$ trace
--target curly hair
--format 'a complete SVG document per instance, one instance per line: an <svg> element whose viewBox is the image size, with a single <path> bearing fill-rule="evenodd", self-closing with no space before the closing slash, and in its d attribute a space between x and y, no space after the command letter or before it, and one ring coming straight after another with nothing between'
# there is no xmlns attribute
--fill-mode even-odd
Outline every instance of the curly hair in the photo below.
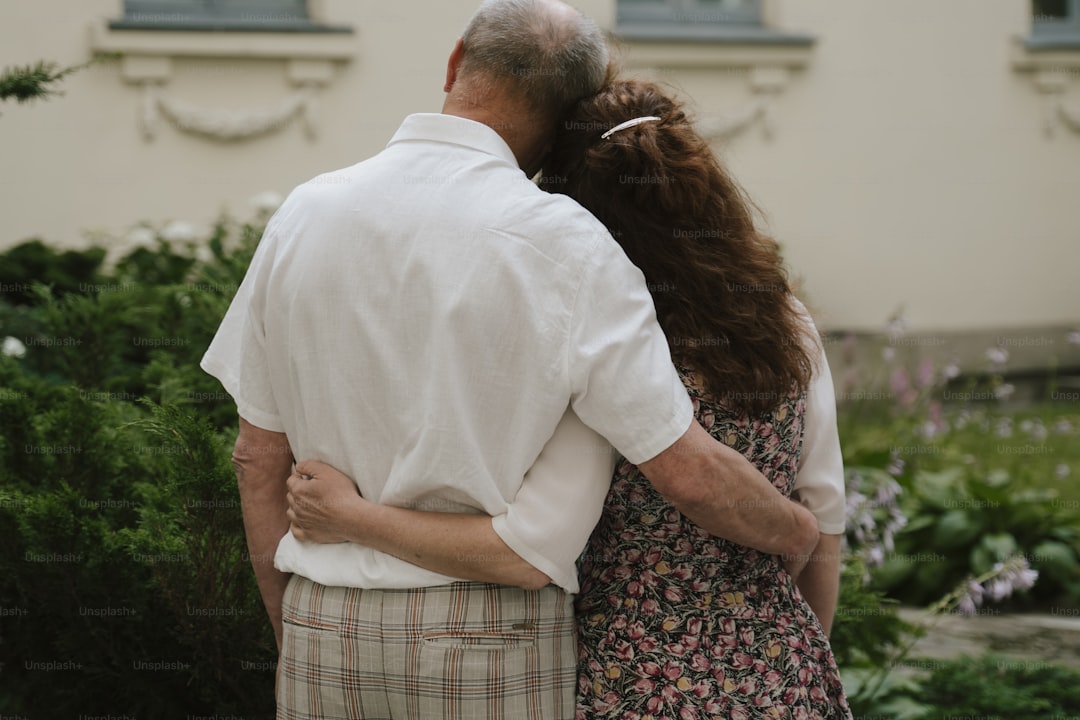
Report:
<svg viewBox="0 0 1080 720"><path fill-rule="evenodd" d="M731 410L759 416L773 409L795 390L806 390L813 372L816 334L795 300L775 241L755 229L752 204L689 121L681 103L650 81L621 80L609 82L596 94L576 103L560 124L552 154L544 168L541 185L546 190L571 196L604 223L632 262L643 271L674 361L698 373L705 392ZM602 138L603 133L628 119L655 115L661 120L644 122Z"/></svg>

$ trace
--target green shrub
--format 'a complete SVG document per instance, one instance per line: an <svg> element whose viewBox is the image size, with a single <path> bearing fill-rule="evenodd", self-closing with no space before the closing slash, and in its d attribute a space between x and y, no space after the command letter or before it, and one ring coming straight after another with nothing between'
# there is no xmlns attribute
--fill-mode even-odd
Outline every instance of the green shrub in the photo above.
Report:
<svg viewBox="0 0 1080 720"><path fill-rule="evenodd" d="M0 637L0 709L40 717L60 718L109 714L168 718L192 714L233 713L247 717L272 716L275 645L247 559L237 491L229 458L236 427L235 408L216 382L196 366L238 285L258 237L257 228L243 228L241 248L227 257L222 246L227 234L224 222L215 235L215 260L200 264L162 243L158 253L134 252L108 272L88 271L73 281L63 280L64 254L37 253L44 264L19 282L49 281L0 305L0 334L18 337L27 350L22 358L0 355L0 522L7 529L0 540Z"/></svg>

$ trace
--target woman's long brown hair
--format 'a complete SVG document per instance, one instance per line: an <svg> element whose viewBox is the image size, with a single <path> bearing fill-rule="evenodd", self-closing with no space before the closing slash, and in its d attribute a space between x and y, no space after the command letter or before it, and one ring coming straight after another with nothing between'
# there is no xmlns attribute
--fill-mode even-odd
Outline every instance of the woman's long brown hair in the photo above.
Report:
<svg viewBox="0 0 1080 720"><path fill-rule="evenodd" d="M727 408L757 416L773 409L795 389L806 389L813 371L814 332L797 310L776 242L756 230L751 203L688 120L682 106L653 82L623 79L607 84L598 94L578 102L560 124L551 159L545 164L541 185L546 190L570 195L603 222L645 277L674 360L700 374L706 392ZM661 120L646 122L603 138L601 134L626 120L655 115Z"/></svg>

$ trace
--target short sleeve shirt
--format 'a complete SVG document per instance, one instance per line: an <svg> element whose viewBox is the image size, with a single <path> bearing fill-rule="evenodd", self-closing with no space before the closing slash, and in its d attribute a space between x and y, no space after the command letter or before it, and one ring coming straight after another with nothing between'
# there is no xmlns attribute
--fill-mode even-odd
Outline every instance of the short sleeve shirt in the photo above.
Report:
<svg viewBox="0 0 1080 720"><path fill-rule="evenodd" d="M296 458L324 460L354 479L365 498L392 506L501 516L520 491L523 479L568 407L633 463L651 459L682 437L692 419L692 406L674 368L643 277L599 222L569 198L543 192L523 174L507 144L488 126L447 114L409 115L385 150L362 163L314 179L295 189L269 223L249 271L201 365L234 396L240 415L257 427L286 433ZM277 566L324 584L381 588L417 587L454 581L359 545L298 543L289 533L278 548ZM569 497L551 515L575 514L575 498ZM518 554L543 557L543 546Z"/></svg>

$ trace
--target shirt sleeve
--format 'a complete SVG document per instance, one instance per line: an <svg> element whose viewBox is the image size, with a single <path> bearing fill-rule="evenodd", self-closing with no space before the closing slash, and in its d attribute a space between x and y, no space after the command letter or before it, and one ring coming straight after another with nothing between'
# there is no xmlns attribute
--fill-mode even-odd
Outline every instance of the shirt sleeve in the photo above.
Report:
<svg viewBox="0 0 1080 720"><path fill-rule="evenodd" d="M265 343L264 307L268 277L272 269L275 240L276 215L268 225L242 283L200 364L203 370L220 381L236 403L240 417L262 429L278 432L285 431L278 412L272 389L270 371Z"/></svg>
<svg viewBox="0 0 1080 720"><path fill-rule="evenodd" d="M837 427L836 404L831 374L823 348L818 344L818 357L814 376L807 391L802 452L793 495L817 517L821 534L841 534L845 532L846 506L843 462Z"/></svg>
<svg viewBox="0 0 1080 720"><path fill-rule="evenodd" d="M574 308L569 341L568 360L572 407L584 423L601 434L630 462L637 464L653 458L668 448L686 432L693 420L693 410L688 394L672 363L666 338L656 320L655 309L643 275L608 235L599 240L585 269Z"/></svg>
<svg viewBox="0 0 1080 720"><path fill-rule="evenodd" d="M553 583L574 594L579 591L576 563L600 517L613 474L615 458L611 444L587 426L569 409L563 417L532 467L526 474L522 486L504 514L492 517L493 530L520 557L550 577Z"/></svg>

